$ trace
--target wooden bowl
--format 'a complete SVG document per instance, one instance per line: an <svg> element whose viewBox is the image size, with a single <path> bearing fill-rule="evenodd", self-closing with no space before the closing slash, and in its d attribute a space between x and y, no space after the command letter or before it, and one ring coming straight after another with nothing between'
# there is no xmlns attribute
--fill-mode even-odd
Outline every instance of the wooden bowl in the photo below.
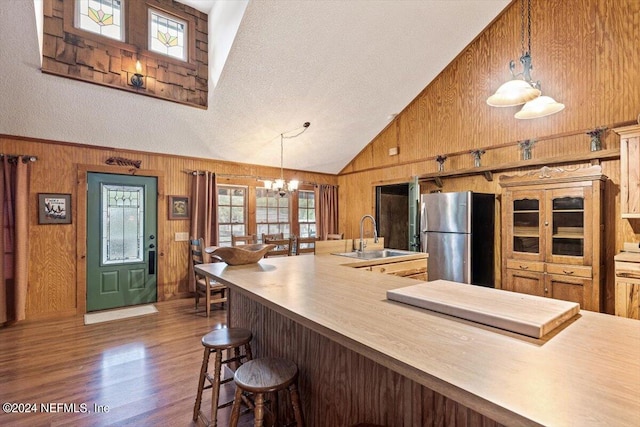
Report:
<svg viewBox="0 0 640 427"><path fill-rule="evenodd" d="M253 244L249 245L245 245L233 247L218 247L211 253L211 257L215 257L223 261L229 265L241 265L255 263L259 261L266 253L276 247L276 245L268 244Z"/></svg>

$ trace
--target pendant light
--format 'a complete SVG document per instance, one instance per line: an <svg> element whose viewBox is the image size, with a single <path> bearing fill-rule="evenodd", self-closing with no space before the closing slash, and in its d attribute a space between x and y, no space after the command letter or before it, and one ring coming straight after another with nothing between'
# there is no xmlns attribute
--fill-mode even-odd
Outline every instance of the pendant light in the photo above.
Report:
<svg viewBox="0 0 640 427"><path fill-rule="evenodd" d="M557 113L565 108L564 104L559 103L549 96L540 96L525 103L521 110L514 115L516 119L529 119L538 118Z"/></svg>
<svg viewBox="0 0 640 427"><path fill-rule="evenodd" d="M298 189L299 181L295 180L292 180L288 182L284 180L283 169L283 147L284 139L291 139L303 134L310 125L310 121L303 124L303 130L296 134L291 136L284 136L284 133L280 134L281 156L280 178L273 180L263 180L264 184L267 189L275 192L282 197L286 196L289 192L293 192Z"/></svg>
<svg viewBox="0 0 640 427"><path fill-rule="evenodd" d="M549 96L541 96L540 81L532 81L531 74L532 65L531 52L531 0L527 0L527 33L526 37L527 43L527 48L525 52L525 0L521 0L521 53L520 62L523 68L522 72L515 74L515 61L511 60L509 66L513 79L501 85L495 93L486 100L487 104L496 107L510 107L525 104L521 110L514 115L516 119L529 119L541 117L556 113L564 109L564 104L559 103Z"/></svg>

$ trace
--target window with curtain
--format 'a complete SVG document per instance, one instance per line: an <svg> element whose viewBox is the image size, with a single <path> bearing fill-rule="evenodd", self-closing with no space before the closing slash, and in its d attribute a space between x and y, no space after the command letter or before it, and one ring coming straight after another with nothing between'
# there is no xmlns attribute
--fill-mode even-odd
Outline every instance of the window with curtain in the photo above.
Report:
<svg viewBox="0 0 640 427"><path fill-rule="evenodd" d="M291 231L290 210L290 195L288 194L283 197L265 188L256 188L256 213L257 235L282 233L286 237L290 236Z"/></svg>
<svg viewBox="0 0 640 427"><path fill-rule="evenodd" d="M231 235L247 235L247 187L225 186L218 186L218 246L232 246Z"/></svg>
<svg viewBox="0 0 640 427"><path fill-rule="evenodd" d="M316 237L315 192L313 191L306 191L302 190L298 192L298 214L299 230L300 237Z"/></svg>

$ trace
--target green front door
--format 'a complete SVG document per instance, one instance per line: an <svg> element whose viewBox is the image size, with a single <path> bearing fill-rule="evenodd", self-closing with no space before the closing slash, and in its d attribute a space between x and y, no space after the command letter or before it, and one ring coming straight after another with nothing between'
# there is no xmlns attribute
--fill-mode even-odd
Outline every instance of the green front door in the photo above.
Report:
<svg viewBox="0 0 640 427"><path fill-rule="evenodd" d="M92 311L155 302L157 298L156 272L157 268L157 179L153 177L143 177L127 175L88 173L87 214L87 311Z"/></svg>

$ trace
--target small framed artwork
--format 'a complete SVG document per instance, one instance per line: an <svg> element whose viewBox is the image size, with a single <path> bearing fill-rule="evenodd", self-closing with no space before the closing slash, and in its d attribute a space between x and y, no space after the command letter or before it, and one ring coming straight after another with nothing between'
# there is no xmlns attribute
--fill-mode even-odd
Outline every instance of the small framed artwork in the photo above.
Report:
<svg viewBox="0 0 640 427"><path fill-rule="evenodd" d="M38 216L39 224L71 224L72 220L71 219L72 213L71 208L71 194L38 193Z"/></svg>
<svg viewBox="0 0 640 427"><path fill-rule="evenodd" d="M189 196L168 196L169 200L169 207L168 211L170 220L182 220L189 219Z"/></svg>

